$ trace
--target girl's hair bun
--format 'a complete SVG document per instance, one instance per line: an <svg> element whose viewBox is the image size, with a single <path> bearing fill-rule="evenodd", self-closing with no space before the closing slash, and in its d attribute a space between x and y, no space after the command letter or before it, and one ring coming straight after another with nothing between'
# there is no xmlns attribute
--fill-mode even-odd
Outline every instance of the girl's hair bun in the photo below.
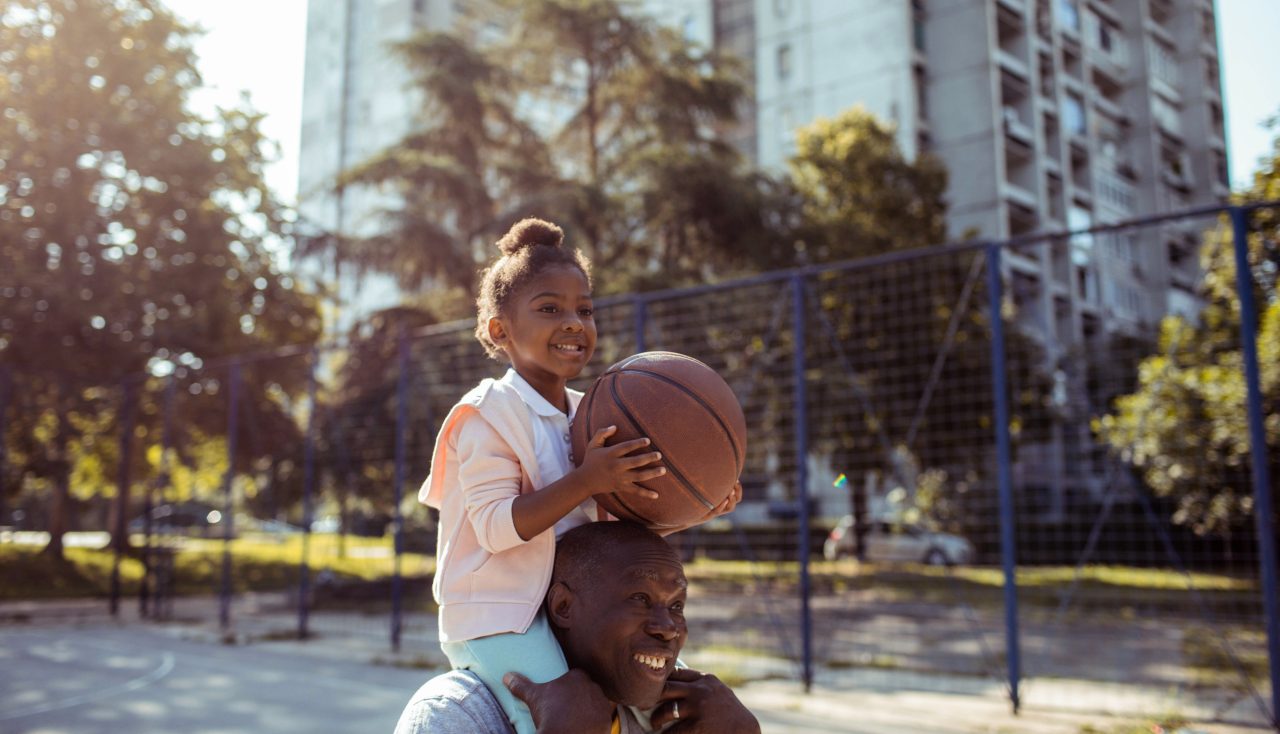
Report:
<svg viewBox="0 0 1280 734"><path fill-rule="evenodd" d="M514 224L508 231L496 244L504 255L512 255L527 247L541 246L558 247L562 244L564 236L563 230L558 226L550 222L535 218L526 218Z"/></svg>

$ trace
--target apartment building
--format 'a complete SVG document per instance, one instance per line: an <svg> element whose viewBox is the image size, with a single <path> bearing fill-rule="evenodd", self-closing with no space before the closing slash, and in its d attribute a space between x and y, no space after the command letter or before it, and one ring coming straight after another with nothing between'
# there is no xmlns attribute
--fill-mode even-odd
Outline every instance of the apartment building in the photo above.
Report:
<svg viewBox="0 0 1280 734"><path fill-rule="evenodd" d="M952 237L1014 238L1039 232L1073 230L1221 202L1228 196L1228 171L1215 9L1210 0L716 0L716 17L734 19L725 43L754 39L755 117L751 121L757 161L766 168L781 169L790 153L795 127L857 103L897 125L899 145L909 156L925 150L941 158L951 175L948 227ZM1069 355L1101 350L1115 337L1150 337L1165 313L1196 314L1197 251L1204 221L1062 240L1052 245L1008 250L1002 266L1025 332L1044 343L1046 368L1058 378L1060 401L1086 403L1083 371ZM1052 428L1052 440L1020 450L1024 465L1050 469L1055 486L1046 488L1048 516L1060 513L1066 465L1088 462L1090 435L1085 421L1065 420ZM1080 483L1098 482L1097 470L1085 466L1075 473Z"/></svg>

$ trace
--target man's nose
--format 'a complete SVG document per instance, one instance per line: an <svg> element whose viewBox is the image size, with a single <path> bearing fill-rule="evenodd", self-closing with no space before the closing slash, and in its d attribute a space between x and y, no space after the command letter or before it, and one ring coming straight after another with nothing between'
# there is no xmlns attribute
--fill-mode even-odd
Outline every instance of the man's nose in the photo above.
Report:
<svg viewBox="0 0 1280 734"><path fill-rule="evenodd" d="M657 607L650 615L646 625L646 633L664 641L669 642L676 639L680 635L681 626L666 607Z"/></svg>

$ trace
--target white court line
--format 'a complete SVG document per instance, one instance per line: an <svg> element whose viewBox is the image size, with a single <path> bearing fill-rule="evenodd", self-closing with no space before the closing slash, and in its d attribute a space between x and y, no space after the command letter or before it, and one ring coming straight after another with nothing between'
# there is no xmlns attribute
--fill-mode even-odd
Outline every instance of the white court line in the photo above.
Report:
<svg viewBox="0 0 1280 734"><path fill-rule="evenodd" d="M160 665L151 672L120 685L60 700L6 712L0 712L0 722L53 711L75 707L96 700L139 690L160 680L170 673L175 668L176 658L171 652L164 652Z"/></svg>

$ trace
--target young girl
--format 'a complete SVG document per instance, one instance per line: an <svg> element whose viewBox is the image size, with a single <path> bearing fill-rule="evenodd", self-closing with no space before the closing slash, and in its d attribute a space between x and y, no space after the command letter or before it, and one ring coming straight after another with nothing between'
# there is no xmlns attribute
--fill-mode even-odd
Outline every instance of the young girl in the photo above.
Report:
<svg viewBox="0 0 1280 734"><path fill-rule="evenodd" d="M548 682L568 671L563 655L540 609L549 584L556 538L578 525L607 518L590 497L609 490L645 497L657 497L641 483L666 474L659 453L645 450L647 437L606 446L615 426L596 431L576 469L570 456L569 424L583 393L567 388L566 382L578 376L591 358L596 342L589 263L580 253L564 246L561 228L539 219L519 221L497 244L503 254L483 272L479 296L476 336L491 357L509 362L511 367L500 380L486 379L463 397L447 416L437 438L431 473L419 493L420 501L441 511L433 595L438 603L441 647L455 669L469 669L482 679L502 705L519 734L536 731L527 707L511 695L501 680L505 673L516 670L536 682ZM741 492L737 491L703 520L731 510Z"/></svg>

